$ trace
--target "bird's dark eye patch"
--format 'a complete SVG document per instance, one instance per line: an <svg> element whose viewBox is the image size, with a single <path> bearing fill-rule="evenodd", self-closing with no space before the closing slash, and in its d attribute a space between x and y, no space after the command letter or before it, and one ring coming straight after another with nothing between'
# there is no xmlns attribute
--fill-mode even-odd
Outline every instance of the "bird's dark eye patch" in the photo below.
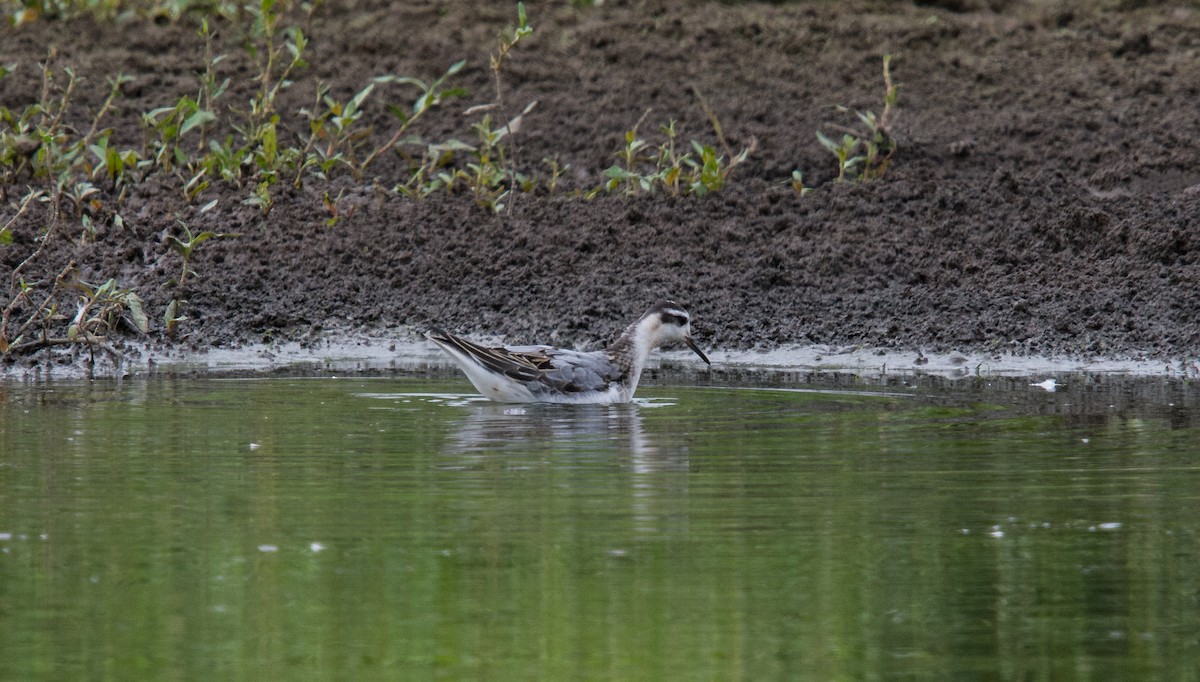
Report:
<svg viewBox="0 0 1200 682"><path fill-rule="evenodd" d="M687 325L689 321L686 316L677 314L669 311L664 311L661 315L662 322L665 324L673 324L681 327Z"/></svg>

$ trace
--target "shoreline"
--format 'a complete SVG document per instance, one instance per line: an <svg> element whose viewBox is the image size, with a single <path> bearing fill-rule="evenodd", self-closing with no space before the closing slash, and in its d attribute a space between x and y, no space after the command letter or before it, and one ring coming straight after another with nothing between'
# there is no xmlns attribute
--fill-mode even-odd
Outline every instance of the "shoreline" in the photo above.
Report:
<svg viewBox="0 0 1200 682"><path fill-rule="evenodd" d="M316 341L293 341L202 349L166 348L149 344L123 344L119 361L100 351L90 371L85 353L76 352L74 361L65 357L0 367L0 381L71 381L91 379L136 379L167 376L211 378L237 377L366 376L430 373L458 373L457 366L432 343L414 339L396 339L382 336L330 334ZM657 350L651 357L648 369L711 377L716 381L760 373L764 379L779 374L808 373L886 376L931 376L949 379L999 377L1041 379L1083 374L1123 375L1142 378L1200 378L1200 360L1193 358L1130 358L1018 355L1007 353L953 352L939 353L854 346L832 347L818 343L757 350L705 350L713 364L708 369L686 349ZM484 343L501 344L493 339L477 339Z"/></svg>

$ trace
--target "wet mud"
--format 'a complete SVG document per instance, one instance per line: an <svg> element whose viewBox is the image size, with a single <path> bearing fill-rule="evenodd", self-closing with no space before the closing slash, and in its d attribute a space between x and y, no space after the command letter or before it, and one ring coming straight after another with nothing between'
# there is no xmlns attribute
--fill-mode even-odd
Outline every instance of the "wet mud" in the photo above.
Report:
<svg viewBox="0 0 1200 682"><path fill-rule="evenodd" d="M499 215L479 206L466 191L418 200L391 191L411 170L400 154L385 155L360 178L346 171L274 188L270 213L244 203L253 188L217 182L189 203L180 177L150 177L118 194L101 185L89 233L62 219L21 274L30 281L50 282L71 260L91 283L114 278L145 300L151 332L129 341L177 352L280 342L318 343L328 335L415 340L430 323L482 338L599 347L657 298L672 297L690 307L697 339L706 349L761 350L803 345L859 346L911 353L1173 359L1194 357L1200 348L1200 11L1188 3L858 2L821 3L609 2L590 8L563 2L527 2L533 33L504 66L497 120L506 120L536 101L512 140L512 162L539 181L536 189L507 197ZM505 3L326 3L305 21L309 60L280 98L281 135L299 147L318 82L343 101L384 73L434 79L460 58L468 63L455 78L471 95L439 106L413 130L423 141L472 140L470 105L496 98L488 55L516 12ZM145 140L139 115L196 91L205 48L192 23L142 20L110 27L74 20L0 29L0 63L19 66L0 85L6 107L37 100L48 45L83 77L68 116L83 131L107 94L106 78L122 72L132 77L107 121L117 145L136 148ZM754 146L721 190L702 197L590 192L599 186L634 124L656 146L659 126L676 119L681 138L721 147L705 108L719 119L730 152ZM858 183L836 183L837 163L814 135L857 124L835 105L879 111L883 104L882 58L887 53L900 94L891 128L899 149L882 179ZM0 259L5 287L56 216L41 204L16 221ZM254 67L233 26L220 26L221 74L235 78L222 106L244 108ZM196 275L179 288L180 257L167 240L181 225L233 235L204 242L190 264ZM383 103L410 103L412 88L383 84L364 115L377 145L396 127ZM185 298L187 319L171 337L162 324L165 307ZM0 218L11 220L21 188L12 188ZM547 158L566 169L551 192ZM797 168L812 191L801 196L790 183ZM50 353L8 362L47 362Z"/></svg>

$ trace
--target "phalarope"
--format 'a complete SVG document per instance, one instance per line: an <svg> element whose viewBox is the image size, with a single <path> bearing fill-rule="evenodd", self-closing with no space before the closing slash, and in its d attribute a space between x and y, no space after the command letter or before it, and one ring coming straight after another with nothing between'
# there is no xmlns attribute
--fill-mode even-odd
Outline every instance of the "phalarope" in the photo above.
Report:
<svg viewBox="0 0 1200 682"><path fill-rule="evenodd" d="M629 402L633 397L650 352L659 346L681 341L709 365L709 360L692 339L689 313L675 302L667 300L654 304L636 321L628 326L616 341L603 351L583 352L544 346L506 347L484 347L437 329L430 330L426 336L449 354L479 392L489 399L502 402L600 403L604 404Z"/></svg>

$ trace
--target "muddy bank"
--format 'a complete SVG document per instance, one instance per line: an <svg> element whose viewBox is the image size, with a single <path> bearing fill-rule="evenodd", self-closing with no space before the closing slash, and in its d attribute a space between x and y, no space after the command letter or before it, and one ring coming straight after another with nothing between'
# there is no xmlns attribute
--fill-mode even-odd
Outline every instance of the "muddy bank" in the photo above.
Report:
<svg viewBox="0 0 1200 682"><path fill-rule="evenodd" d="M531 38L516 51L503 76L506 111L537 101L516 138L515 163L544 181L532 192L515 194L497 216L463 192L415 200L392 190L411 170L400 155L386 155L361 178L343 172L276 189L269 213L243 203L251 188L216 182L189 203L179 177L149 177L117 194L99 183L88 230L39 203L13 222L11 244L0 246L0 272L14 299L13 271L36 251L20 273L28 282L52 282L71 260L87 283L114 278L146 302L148 334L121 333L153 352L181 353L285 341L315 348L328 336L415 339L428 324L506 340L598 347L657 298L672 297L690 306L697 338L706 348L745 351L797 346L866 347L896 353L1107 358L1173 363L1200 353L1200 144L1200 10L1176 2L1129 10L1118 4L1051 9L1038 3L856 3L716 4L607 3L590 9L530 1ZM309 62L281 97L281 129L300 141L306 125L299 113L323 82L341 99L361 90L372 76L391 73L433 78L459 59L469 60L456 79L473 94L431 113L418 132L424 140L468 139L477 116L462 112L493 94L487 58L499 30L512 22L511 8L432 3L327 3L308 19ZM1 29L0 63L19 65L0 85L0 101L10 108L38 98L47 45L83 76L67 116L83 131L108 92L105 78L119 72L132 76L108 121L115 143L135 148L145 139L139 115L194 91L204 45L187 23L140 21L119 30L96 31L77 19ZM721 191L704 196L585 194L603 183L628 130L645 115L642 132L657 145L656 128L674 118L684 138L719 146L703 104L719 118L731 151L755 146ZM835 104L867 110L882 106L881 58L891 53L900 96L892 129L900 148L883 179L859 184L836 183L837 163L814 134L854 124ZM197 248L186 285L179 286L180 257L168 241L188 227L229 234ZM228 26L221 75L244 75L253 66ZM90 354L58 347L5 361L11 369ZM365 110L376 143L394 128L381 97ZM170 337L162 318L170 300L187 300L186 319ZM568 168L551 192L544 158ZM789 184L796 168L814 190L801 197ZM14 186L0 219L11 220L21 188ZM246 92L233 92L224 106L240 107ZM31 311L18 302L13 319Z"/></svg>

